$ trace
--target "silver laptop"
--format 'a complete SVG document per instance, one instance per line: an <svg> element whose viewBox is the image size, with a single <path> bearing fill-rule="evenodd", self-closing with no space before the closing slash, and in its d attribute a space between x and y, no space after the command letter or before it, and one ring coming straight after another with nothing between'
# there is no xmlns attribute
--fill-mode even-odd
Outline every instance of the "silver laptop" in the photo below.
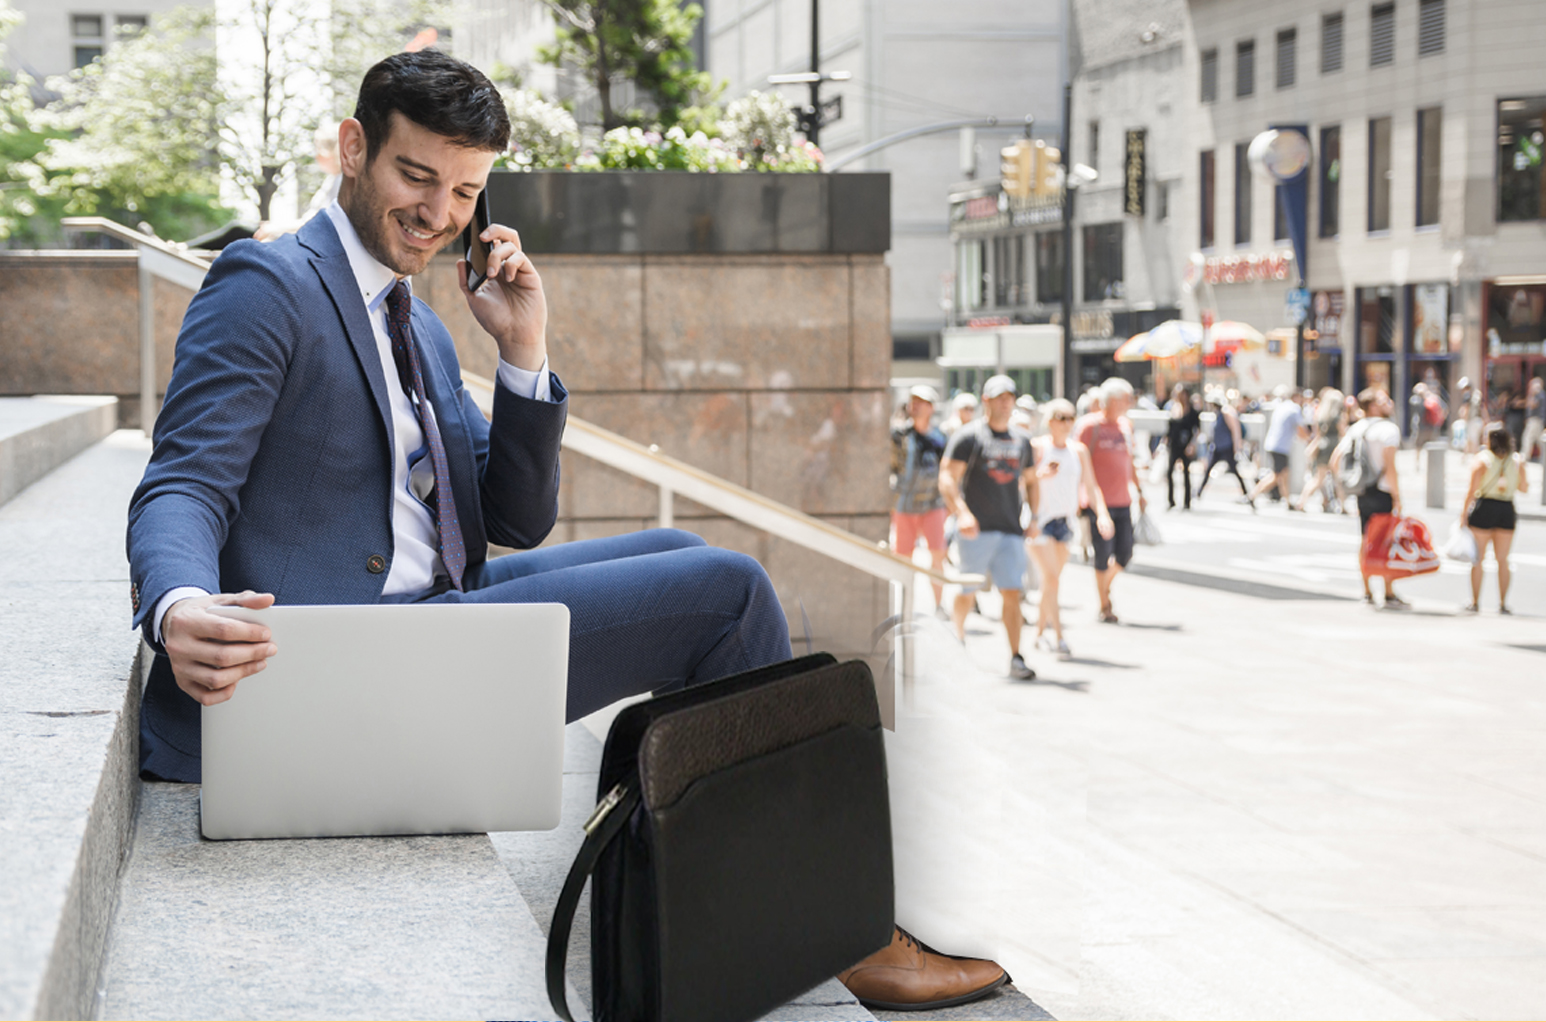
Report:
<svg viewBox="0 0 1546 1022"><path fill-rule="evenodd" d="M239 682L231 700L202 709L201 831L207 839L446 833L553 829L560 819L569 634L569 609L561 604L391 604L359 606L282 606L259 611L223 606L214 612L269 625L279 651L263 671Z"/></svg>

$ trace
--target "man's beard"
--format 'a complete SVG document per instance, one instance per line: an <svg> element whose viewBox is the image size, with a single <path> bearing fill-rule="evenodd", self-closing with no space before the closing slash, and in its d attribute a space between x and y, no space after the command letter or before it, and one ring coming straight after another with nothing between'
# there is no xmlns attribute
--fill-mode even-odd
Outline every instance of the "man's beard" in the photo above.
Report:
<svg viewBox="0 0 1546 1022"><path fill-rule="evenodd" d="M363 246L371 256L400 276L411 276L424 271L433 256L445 247L455 236L454 230L443 233L441 243L431 250L393 249L388 243L388 233L398 230L392 221L398 219L390 214L375 190L368 167L364 174L354 179L353 193L344 209ZM408 226L422 233L433 233L433 229L414 219L402 221Z"/></svg>

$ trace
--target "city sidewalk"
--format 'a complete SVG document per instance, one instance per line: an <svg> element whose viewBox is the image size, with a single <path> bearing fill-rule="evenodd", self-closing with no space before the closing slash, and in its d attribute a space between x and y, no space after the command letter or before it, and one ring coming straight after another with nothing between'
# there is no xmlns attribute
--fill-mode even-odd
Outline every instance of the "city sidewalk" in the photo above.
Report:
<svg viewBox="0 0 1546 1022"><path fill-rule="evenodd" d="M1333 594L1221 578L1193 585L1127 574L1114 587L1121 626L1098 625L1092 572L1074 563L1064 574L1064 618L1073 660L1027 655L1041 676L1033 683L1013 683L996 600L985 596L963 647L936 620L919 621L919 679L901 705L891 751L900 921L955 951L995 956L1012 972L1018 987L1057 1018L1536 1018L1546 997L1546 707L1539 695L1546 631L1531 618L1459 618L1450 613L1381 614Z"/></svg>

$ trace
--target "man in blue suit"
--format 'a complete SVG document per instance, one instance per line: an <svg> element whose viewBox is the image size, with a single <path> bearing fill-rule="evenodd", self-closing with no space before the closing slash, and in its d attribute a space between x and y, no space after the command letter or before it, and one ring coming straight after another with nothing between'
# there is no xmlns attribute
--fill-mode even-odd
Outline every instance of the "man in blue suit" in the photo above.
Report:
<svg viewBox="0 0 1546 1022"><path fill-rule="evenodd" d="M337 202L294 234L269 244L238 242L220 255L187 311L148 469L131 503L128 536L135 621L157 652L141 705L141 773L150 779L200 780L200 706L223 702L276 651L265 628L209 614L211 605L362 604L381 602L562 602L571 612L568 716L572 720L629 695L705 681L789 658L786 620L766 574L753 558L709 547L691 534L665 529L535 550L556 519L560 440L567 410L565 388L548 367L543 286L514 229L494 224L481 234L491 244L486 285L469 291L465 263L458 270L469 309L499 349L498 387L489 423L463 390L453 341L434 313L412 296L407 280L461 232L510 129L498 92L477 70L431 49L387 58L365 75L355 116L340 125L341 188ZM994 963L935 955L898 929L891 945L843 974L861 1000L894 1007L935 1008L982 996L1008 979ZM525 551L488 561L489 541Z"/></svg>
<svg viewBox="0 0 1546 1022"><path fill-rule="evenodd" d="M295 234L269 244L242 241L223 252L187 311L149 465L131 503L128 536L135 621L157 652L141 708L141 770L146 777L195 782L200 778L199 706L223 702L276 651L265 628L208 614L209 606L396 602L562 602L571 608L570 720L629 695L721 677L790 657L786 621L766 574L751 557L708 547L692 534L663 529L536 550L556 520L560 440L568 408L564 386L548 367L542 282L513 229L493 224L481 236L492 244L486 284L472 292L459 264L463 296L501 356L491 423L464 392L452 338L406 281L461 232L510 129L498 92L476 69L433 50L390 57L367 73L355 116L340 127L343 182L338 201ZM489 541L525 551L488 560Z"/></svg>

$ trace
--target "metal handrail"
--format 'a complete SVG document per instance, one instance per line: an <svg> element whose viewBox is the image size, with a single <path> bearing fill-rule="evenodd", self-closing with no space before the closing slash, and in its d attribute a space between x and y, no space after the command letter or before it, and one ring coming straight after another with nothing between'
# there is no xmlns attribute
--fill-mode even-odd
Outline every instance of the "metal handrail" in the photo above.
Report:
<svg viewBox="0 0 1546 1022"><path fill-rule="evenodd" d="M206 262L190 255L173 244L102 217L70 217L61 219L60 225L67 230L101 233L133 245L137 254L139 285L140 384L140 422L145 432L150 435L157 414L156 359L154 327L153 278L158 277L194 291L199 289L209 268Z"/></svg>

